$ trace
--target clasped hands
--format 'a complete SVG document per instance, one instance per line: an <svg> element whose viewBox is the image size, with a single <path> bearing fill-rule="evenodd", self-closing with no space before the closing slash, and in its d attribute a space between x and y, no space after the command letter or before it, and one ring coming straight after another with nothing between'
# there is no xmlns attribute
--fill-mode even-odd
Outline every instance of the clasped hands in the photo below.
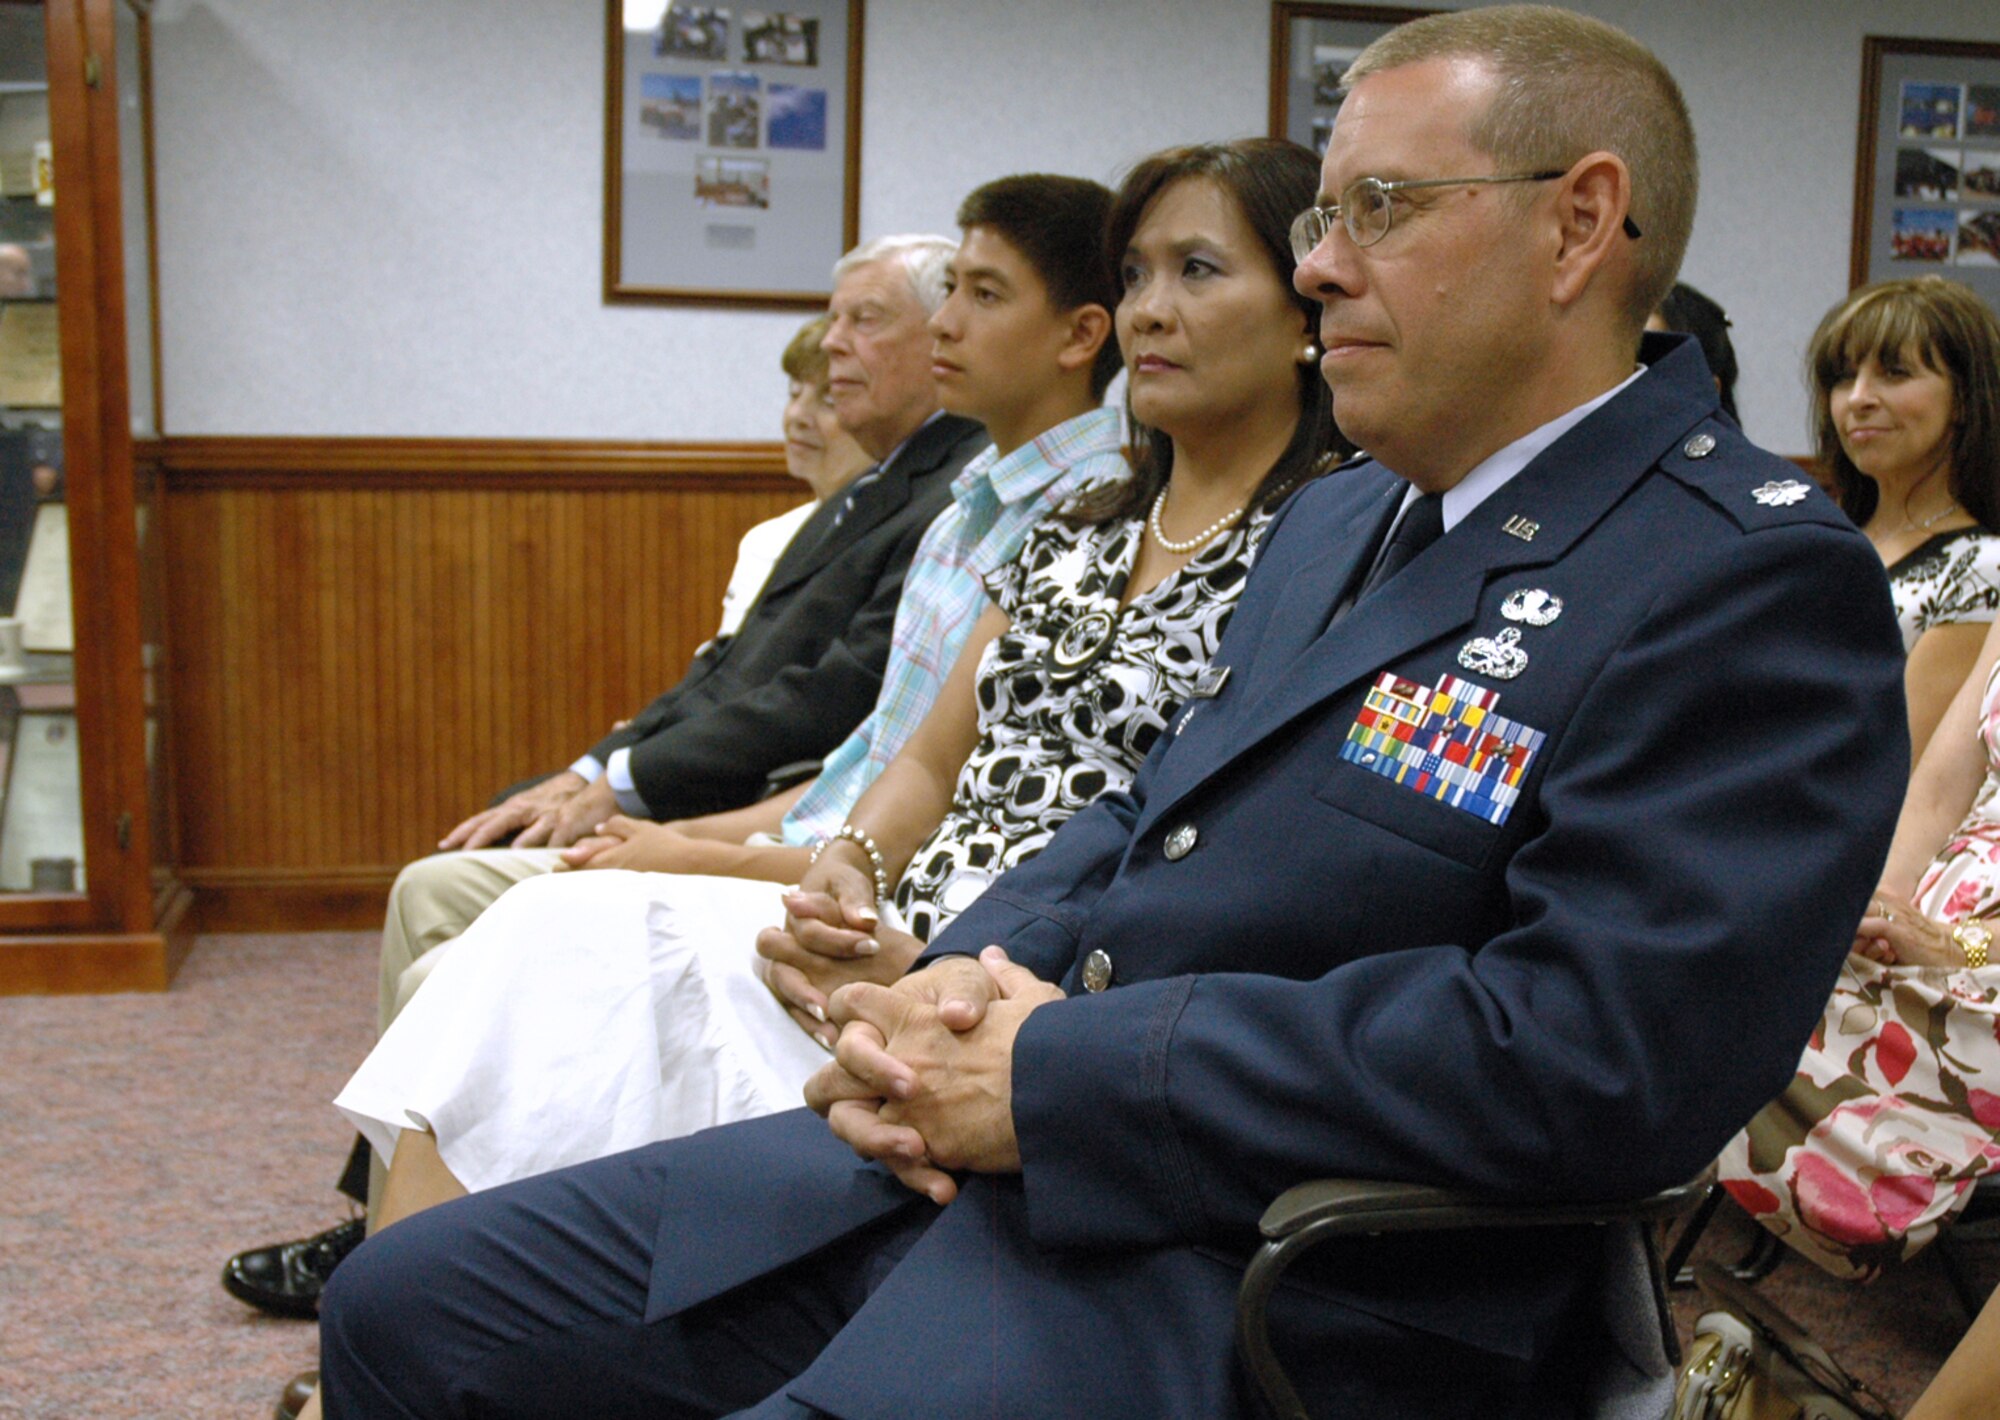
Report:
<svg viewBox="0 0 2000 1420"><path fill-rule="evenodd" d="M978 958L946 957L888 987L864 980L835 989L825 1012L838 1033L833 1060L806 1083L805 1100L859 1156L883 1163L904 1184L942 1206L956 1196L957 1184L949 1171L1019 1172L1021 1163L1011 1104L1012 1053L1021 1025L1033 1010L1064 997L1062 991L1009 960L1003 948L989 945Z"/></svg>
<svg viewBox="0 0 2000 1420"><path fill-rule="evenodd" d="M1966 965L1966 952L1952 937L1951 928L1928 917L1905 897L1878 886L1857 931L1851 951L1881 964L1958 968Z"/></svg>

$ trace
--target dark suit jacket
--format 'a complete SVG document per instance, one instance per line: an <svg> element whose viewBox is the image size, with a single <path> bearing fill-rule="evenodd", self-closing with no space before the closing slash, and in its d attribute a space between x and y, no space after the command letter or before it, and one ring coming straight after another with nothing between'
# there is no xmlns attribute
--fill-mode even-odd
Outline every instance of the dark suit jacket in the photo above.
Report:
<svg viewBox="0 0 2000 1420"><path fill-rule="evenodd" d="M755 801L772 769L825 756L871 711L879 690L905 574L923 532L949 502L951 481L988 441L983 428L972 420L942 414L917 432L876 479L860 490L854 508L833 528L844 495L832 497L804 524L780 558L737 634L705 649L679 683L591 750L601 762L628 745L635 787L657 820L730 809Z"/></svg>
<svg viewBox="0 0 2000 1420"><path fill-rule="evenodd" d="M789 1394L849 1420L916 1415L1228 1416L1246 1410L1231 1364L1233 1298L1261 1209L1290 1183L1326 1173L1416 1179L1525 1199L1635 1196L1692 1176L1790 1076L1884 859L1907 773L1899 640L1879 560L1832 504L1717 414L1714 387L1692 341L1648 343L1649 373L1579 425L1324 635L1332 611L1361 577L1404 486L1368 464L1308 485L1275 521L1218 656L1231 679L1152 754L1130 792L1101 799L940 934L934 953L998 944L1071 995L1032 1014L1016 1042L1012 1102L1025 1172L970 1180ZM1353 1242L1280 1289L1273 1324L1315 1413L1420 1419L1574 1413L1565 1389L1605 1342L1592 1317L1605 1243L1584 1232ZM662 1145L673 1160L648 1315L669 1315L913 1203L876 1169L855 1166L812 1115L791 1113ZM1499 697L1486 710L1546 736L1522 759L1517 802L1498 824L1375 772L1349 734L1382 675L1407 698L1457 677ZM1513 629L1527 664L1509 679L1465 669L1460 649ZM1561 597L1559 618L1538 627L1502 613L1517 590ZM1112 970L1108 990L1084 991L1080 964L1100 951Z"/></svg>

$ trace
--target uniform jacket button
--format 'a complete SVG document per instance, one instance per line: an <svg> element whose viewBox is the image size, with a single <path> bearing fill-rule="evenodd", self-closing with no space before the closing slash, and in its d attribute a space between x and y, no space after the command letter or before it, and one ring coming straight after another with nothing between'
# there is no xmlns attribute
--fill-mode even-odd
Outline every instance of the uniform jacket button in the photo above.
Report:
<svg viewBox="0 0 2000 1420"><path fill-rule="evenodd" d="M1086 991L1092 993L1102 992L1110 983L1113 973L1113 963L1108 954L1100 949L1091 951L1084 960L1082 971L1082 981Z"/></svg>
<svg viewBox="0 0 2000 1420"><path fill-rule="evenodd" d="M1168 861L1179 861L1192 851L1198 840L1198 831L1193 824L1183 824L1174 830L1165 840L1164 854Z"/></svg>

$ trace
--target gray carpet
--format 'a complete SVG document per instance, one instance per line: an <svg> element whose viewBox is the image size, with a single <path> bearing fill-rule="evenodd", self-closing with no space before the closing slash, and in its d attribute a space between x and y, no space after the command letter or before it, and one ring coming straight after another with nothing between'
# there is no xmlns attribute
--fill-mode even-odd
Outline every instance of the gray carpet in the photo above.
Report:
<svg viewBox="0 0 2000 1420"><path fill-rule="evenodd" d="M285 1378L314 1360L312 1326L263 1317L228 1298L215 1281L223 1258L240 1247L317 1230L342 1215L332 1184L349 1137L328 1102L373 1038L375 940L372 934L204 937L166 996L0 999L0 1397L0 1420L72 1420L79 1417L266 1417ZM1900 1408L1912 1401L1965 1326L1934 1259L1926 1256L1866 1289L1837 1282L1792 1258L1761 1289ZM1703 1253L1739 1251L1750 1224L1739 1215L1722 1217L1703 1242ZM1984 1280L2000 1278L2000 1247L1980 1255ZM1699 1302L1684 1294L1675 1301L1685 1335Z"/></svg>

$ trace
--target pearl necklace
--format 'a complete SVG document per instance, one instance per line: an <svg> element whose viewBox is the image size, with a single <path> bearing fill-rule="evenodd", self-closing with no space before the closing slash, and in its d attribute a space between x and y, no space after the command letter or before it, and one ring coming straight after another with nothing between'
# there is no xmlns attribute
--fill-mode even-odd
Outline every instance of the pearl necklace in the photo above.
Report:
<svg viewBox="0 0 2000 1420"><path fill-rule="evenodd" d="M1168 490L1164 485L1153 503L1148 520L1148 526L1156 541L1164 550L1177 555L1190 553L1205 545L1241 517L1248 507L1248 501L1218 519L1186 541L1178 542L1169 539L1162 530L1161 516Z"/></svg>

